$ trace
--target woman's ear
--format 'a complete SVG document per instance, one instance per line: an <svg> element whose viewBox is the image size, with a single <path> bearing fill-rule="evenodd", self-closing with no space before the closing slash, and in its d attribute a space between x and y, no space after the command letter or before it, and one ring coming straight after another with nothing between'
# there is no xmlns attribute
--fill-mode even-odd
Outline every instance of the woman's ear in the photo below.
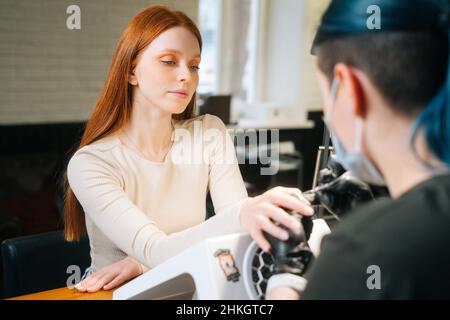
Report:
<svg viewBox="0 0 450 320"><path fill-rule="evenodd" d="M135 69L134 68L128 78L128 82L132 85L137 85L138 83L135 73Z"/></svg>
<svg viewBox="0 0 450 320"><path fill-rule="evenodd" d="M339 97L344 101L349 110L354 116L364 118L366 114L366 107L363 88L361 80L355 69L343 63L337 63L334 68L334 76L338 78L340 82L339 89L339 94L343 96Z"/></svg>

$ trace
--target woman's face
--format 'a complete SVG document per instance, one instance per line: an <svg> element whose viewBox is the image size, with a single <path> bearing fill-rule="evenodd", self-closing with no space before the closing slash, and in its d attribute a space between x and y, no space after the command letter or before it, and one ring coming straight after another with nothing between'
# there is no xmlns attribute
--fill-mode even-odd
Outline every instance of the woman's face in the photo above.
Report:
<svg viewBox="0 0 450 320"><path fill-rule="evenodd" d="M183 112L187 106L196 90L199 81L198 72L198 67L200 63L200 48L197 38L188 30L182 27L175 27L162 33L147 46L138 58L136 66L134 70L134 75L130 76L129 83L134 86L134 103L136 103L158 108L162 111L172 114L179 114Z"/></svg>

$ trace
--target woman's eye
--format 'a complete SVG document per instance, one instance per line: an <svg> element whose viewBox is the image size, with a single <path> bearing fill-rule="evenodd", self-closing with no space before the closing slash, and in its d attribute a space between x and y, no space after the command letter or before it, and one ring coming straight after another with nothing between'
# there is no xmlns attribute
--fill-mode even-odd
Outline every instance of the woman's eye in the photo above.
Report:
<svg viewBox="0 0 450 320"><path fill-rule="evenodd" d="M161 61L163 64L170 65L175 65L176 63L175 61L169 60L165 60Z"/></svg>
<svg viewBox="0 0 450 320"><path fill-rule="evenodd" d="M201 68L198 67L200 66L194 65L190 67L192 69L190 70L197 71Z"/></svg>

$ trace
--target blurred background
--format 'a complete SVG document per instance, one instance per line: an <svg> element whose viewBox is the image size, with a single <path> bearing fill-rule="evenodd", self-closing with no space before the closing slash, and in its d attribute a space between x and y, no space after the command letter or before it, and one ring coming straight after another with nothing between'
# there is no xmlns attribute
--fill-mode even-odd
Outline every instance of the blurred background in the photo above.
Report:
<svg viewBox="0 0 450 320"><path fill-rule="evenodd" d="M314 61L309 52L313 36L321 15L329 0L116 0L75 1L71 0L0 0L0 241L16 237L62 230L63 191L61 184L68 160L75 149L103 85L116 43L122 31L132 17L143 8L151 4L163 4L186 13L199 25L204 43L200 73L198 113L215 113L232 129L252 130L275 129L278 133L280 155L277 174L268 176L261 175L262 163L242 163L240 167L250 195L258 194L275 185L295 186L305 190L311 188L318 147L322 142L323 129L321 108L322 104L314 72ZM236 149L247 157L255 146L249 143L245 149ZM272 141L270 135L267 144L270 150ZM208 201L209 213L213 209Z"/></svg>

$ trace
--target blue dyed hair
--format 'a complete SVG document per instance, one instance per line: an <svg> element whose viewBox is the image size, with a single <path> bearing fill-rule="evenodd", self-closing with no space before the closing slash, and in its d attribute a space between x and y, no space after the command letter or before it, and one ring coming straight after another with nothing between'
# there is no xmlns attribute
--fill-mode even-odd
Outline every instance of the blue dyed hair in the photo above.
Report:
<svg viewBox="0 0 450 320"><path fill-rule="evenodd" d="M450 47L450 0L332 0L322 19L314 40L311 52L315 55L317 47L328 41L358 35L366 35L371 33L400 32L426 32L432 34L447 34L448 42ZM414 123L411 142L411 146L416 154L415 141L419 132L423 130L428 146L435 156L445 163L450 167L450 65L448 61L446 79L436 95L422 108ZM381 23L381 29L370 30L367 26L368 13L366 9L373 5L380 7ZM424 165L431 166L423 161Z"/></svg>
<svg viewBox="0 0 450 320"><path fill-rule="evenodd" d="M447 78L444 84L437 94L432 100L423 110L416 119L414 124L411 142L411 146L414 148L416 137L422 128L424 131L427 143L434 155L450 166L450 81L449 77L450 73L450 62L449 64L447 74ZM449 33L449 43L450 41L450 31ZM426 163L427 166L430 166Z"/></svg>

